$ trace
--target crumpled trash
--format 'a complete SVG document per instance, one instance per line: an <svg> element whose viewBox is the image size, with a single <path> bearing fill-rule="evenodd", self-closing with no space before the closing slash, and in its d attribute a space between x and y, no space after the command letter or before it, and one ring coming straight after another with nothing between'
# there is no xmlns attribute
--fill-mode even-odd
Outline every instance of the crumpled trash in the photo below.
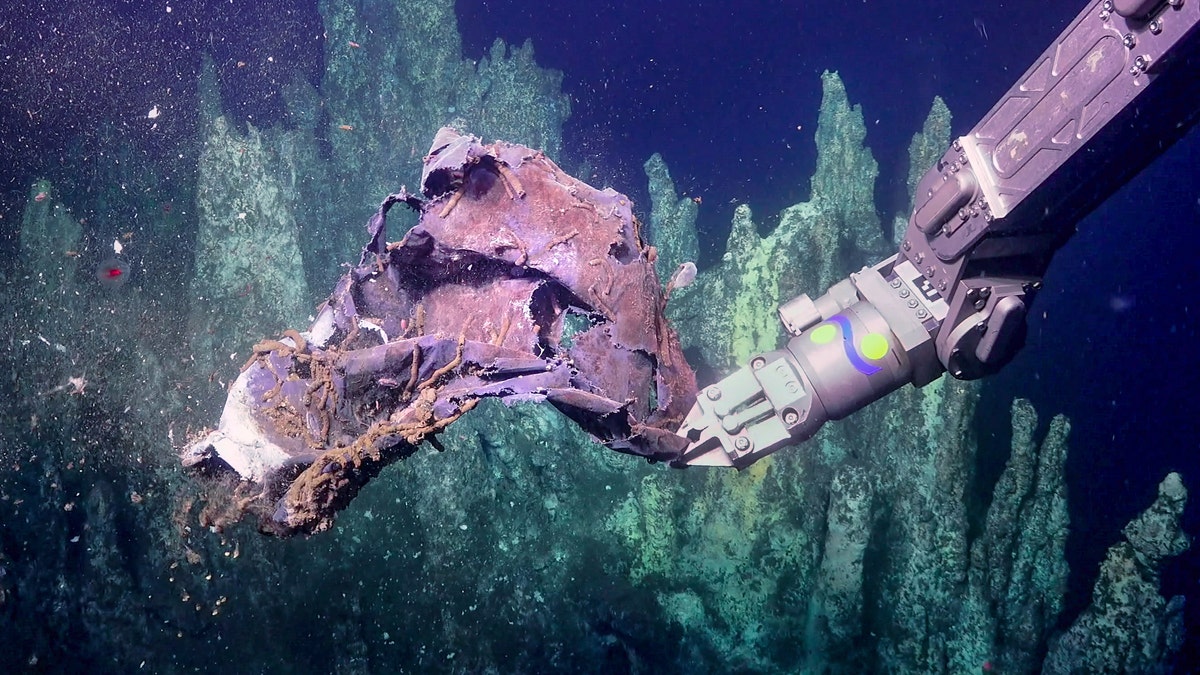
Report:
<svg viewBox="0 0 1200 675"><path fill-rule="evenodd" d="M663 316L665 299L654 269L655 250L642 241L629 199L611 189L598 190L570 176L537 150L502 142L490 144L443 127L424 160L422 198L404 191L388 196L367 226L371 237L358 266L342 277L307 333L292 330L254 345L254 354L232 386L218 428L183 452L184 465L238 476L260 490L237 508L258 514L263 531L283 536L326 530L361 487L388 464L411 455L424 440L436 446L438 434L486 397L550 403L611 449L661 461L677 461L687 442L674 433L695 400L696 382L676 335ZM420 222L398 242L386 242L386 215L398 203L420 211Z"/></svg>

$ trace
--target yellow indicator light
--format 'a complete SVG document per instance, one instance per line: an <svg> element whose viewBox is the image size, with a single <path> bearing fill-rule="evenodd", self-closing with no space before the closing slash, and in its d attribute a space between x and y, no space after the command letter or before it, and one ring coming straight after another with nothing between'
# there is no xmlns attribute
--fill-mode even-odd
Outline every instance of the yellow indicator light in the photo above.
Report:
<svg viewBox="0 0 1200 675"><path fill-rule="evenodd" d="M815 328L809 333L811 341L816 344L826 344L832 342L837 336L838 331L835 325L829 323L825 323Z"/></svg>
<svg viewBox="0 0 1200 675"><path fill-rule="evenodd" d="M881 334L875 333L869 333L861 339L859 346L860 353L867 358L873 360L878 360L884 357L888 352L889 347L887 339Z"/></svg>

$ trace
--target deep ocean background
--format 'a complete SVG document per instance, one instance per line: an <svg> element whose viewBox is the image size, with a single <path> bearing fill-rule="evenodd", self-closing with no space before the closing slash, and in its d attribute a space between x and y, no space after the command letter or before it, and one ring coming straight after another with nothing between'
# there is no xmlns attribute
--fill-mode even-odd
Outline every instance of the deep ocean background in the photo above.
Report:
<svg viewBox="0 0 1200 675"><path fill-rule="evenodd" d="M532 39L540 65L561 70L573 108L564 133L564 166L591 165L595 181L627 192L648 212L641 165L652 152L662 152L682 193L700 198L701 268L720 255L735 203L750 203L768 228L781 208L806 198L816 153L813 142L823 69L837 70L867 118L867 143L881 163L876 202L885 218L904 207L908 142L939 94L954 114L954 134L964 134L1076 13L1077 3L951 1L811 3L745 2L529 2L464 0L456 5L467 58L480 58L498 36L513 45ZM1200 487L1200 423L1194 389L1200 368L1193 303L1200 290L1194 239L1200 215L1200 136L1194 131L1080 225L1080 232L1055 259L1031 316L1028 345L1012 365L986 383L977 419L985 441L1007 448L1009 402L1016 396L1030 398L1046 420L1061 411L1073 421L1068 472L1072 530L1068 553L1074 574L1065 614L1072 615L1087 602L1092 574L1124 524L1153 500L1155 484L1169 471L1179 471L1193 492ZM217 62L226 113L264 125L284 117L278 89L291 72L303 72L314 84L323 70L320 18L313 3L219 1L173 4L158 2L8 3L0 12L0 127L10 131L0 143L0 257L12 258L21 208L31 180L60 172L80 138L108 119L147 153L174 153L196 121L168 117L154 136L131 124L155 103L192 107L202 49ZM1168 565L1162 594L1189 596L1187 662L1200 660L1200 546ZM131 31L112 33L103 43L85 42L80 27L96 10L125 19ZM1200 534L1200 505L1194 497L1185 515L1185 530ZM270 55L272 68L237 68L237 61L263 60Z"/></svg>

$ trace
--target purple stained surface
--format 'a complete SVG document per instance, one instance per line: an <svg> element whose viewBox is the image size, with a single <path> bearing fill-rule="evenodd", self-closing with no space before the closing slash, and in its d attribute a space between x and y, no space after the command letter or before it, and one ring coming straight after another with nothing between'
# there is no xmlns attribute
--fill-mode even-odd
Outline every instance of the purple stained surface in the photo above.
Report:
<svg viewBox="0 0 1200 675"><path fill-rule="evenodd" d="M565 174L539 151L505 143L485 144L446 127L439 132L426 159L421 199L403 192L389 197L368 224L369 240L359 265L341 279L308 333L263 341L231 392L218 430L185 453L184 464L233 470L261 486L265 497L245 507L261 516L265 530L281 535L326 530L337 512L384 466L411 454L487 396L509 401L547 401L612 449L662 461L676 460L687 442L673 433L695 400L695 378L682 353L678 338L663 317L664 297L628 198L610 189L600 191ZM386 242L386 211L402 203L421 212L420 222L398 242ZM574 314L589 327L563 341L564 318Z"/></svg>

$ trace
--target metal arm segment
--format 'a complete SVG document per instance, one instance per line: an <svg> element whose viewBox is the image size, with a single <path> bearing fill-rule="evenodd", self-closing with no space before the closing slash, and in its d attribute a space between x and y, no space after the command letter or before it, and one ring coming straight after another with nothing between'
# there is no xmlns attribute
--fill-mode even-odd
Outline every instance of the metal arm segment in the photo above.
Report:
<svg viewBox="0 0 1200 675"><path fill-rule="evenodd" d="M907 383L923 386L947 371L958 378L973 379L998 371L1024 344L1026 311L1054 252L1072 235L1076 223L1191 128L1200 111L1200 0L1103 0L1090 3L968 134L956 140L917 185L915 204L899 253L838 283L815 301L803 294L780 307L780 317L792 336L785 348L752 357L749 365L704 390L679 432L692 441L682 463L743 467L780 448L808 439L829 419L840 419Z"/></svg>

